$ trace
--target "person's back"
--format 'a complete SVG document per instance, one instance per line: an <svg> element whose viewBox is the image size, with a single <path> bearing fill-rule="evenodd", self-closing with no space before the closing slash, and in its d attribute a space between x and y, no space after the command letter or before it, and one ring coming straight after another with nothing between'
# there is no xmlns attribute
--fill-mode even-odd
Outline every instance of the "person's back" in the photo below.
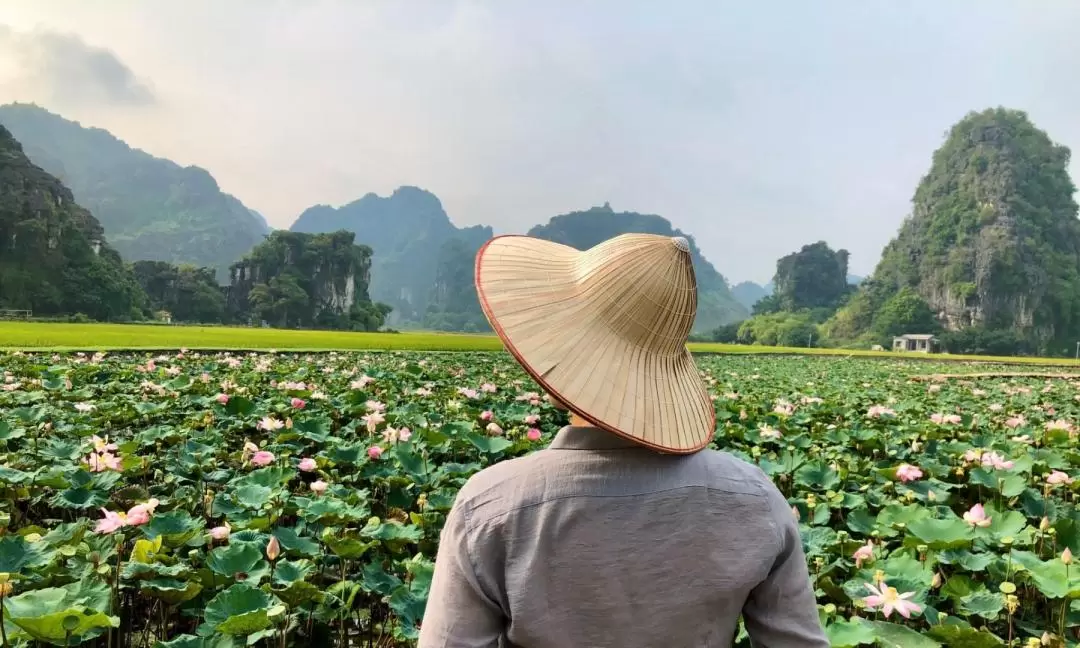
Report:
<svg viewBox="0 0 1080 648"><path fill-rule="evenodd" d="M549 449L493 466L475 475L461 491L444 537L455 559L437 562L435 597L449 605L430 609L424 618L422 646L495 646L504 636L504 645L537 648L580 646L645 647L719 647L732 645L740 614L756 646L827 646L818 622L794 515L789 505L759 469L724 453L706 450L689 456L661 455L598 429L568 427L559 432Z"/></svg>
<svg viewBox="0 0 1080 648"><path fill-rule="evenodd" d="M419 648L568 647L669 648L731 646L741 614L752 641L766 648L821 648L828 645L818 620L796 521L783 497L758 468L706 448L716 435L716 410L685 345L696 315L697 291L689 244L685 239L626 233L584 251L530 237L497 237L481 247L476 259L476 287L482 309L509 352L551 398L572 412L572 427L561 430L549 449L487 468L472 477L459 493L443 527L427 606L421 625Z"/></svg>

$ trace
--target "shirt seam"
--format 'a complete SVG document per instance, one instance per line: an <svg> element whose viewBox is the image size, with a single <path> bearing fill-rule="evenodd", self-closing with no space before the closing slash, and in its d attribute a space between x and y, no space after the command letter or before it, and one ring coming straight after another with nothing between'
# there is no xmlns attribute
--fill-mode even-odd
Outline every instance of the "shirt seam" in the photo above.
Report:
<svg viewBox="0 0 1080 648"><path fill-rule="evenodd" d="M636 497L647 495L661 494L684 489L703 489L708 491L744 495L757 498L764 498L768 500L767 494L763 492L745 492L707 486L695 485L688 485L648 491L624 494L576 494L551 497L535 502L516 506L484 518L484 522L489 522L513 513L540 506L546 504L570 499L587 498L610 498L614 499ZM769 501L769 523L775 533L777 529L774 520L775 513ZM469 502L470 519L474 503ZM749 484L753 482L744 482Z"/></svg>

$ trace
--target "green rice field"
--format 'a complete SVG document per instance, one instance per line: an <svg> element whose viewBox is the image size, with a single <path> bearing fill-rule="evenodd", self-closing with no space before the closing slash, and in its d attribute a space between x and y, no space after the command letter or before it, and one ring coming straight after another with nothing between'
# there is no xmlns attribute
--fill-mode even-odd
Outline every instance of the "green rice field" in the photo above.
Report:
<svg viewBox="0 0 1080 648"><path fill-rule="evenodd" d="M263 350L318 351L341 350L502 351L502 344L495 335L430 332L370 333L262 328L179 326L134 324L0 322L0 349L83 351L140 349ZM898 357L895 353L859 349L795 348L703 343L692 343L688 346L694 353L830 355L890 358ZM1080 363L1064 358L1006 358L987 356L956 356L936 353L931 358L936 361L953 360L1080 367ZM920 354L906 354L909 359L921 359Z"/></svg>

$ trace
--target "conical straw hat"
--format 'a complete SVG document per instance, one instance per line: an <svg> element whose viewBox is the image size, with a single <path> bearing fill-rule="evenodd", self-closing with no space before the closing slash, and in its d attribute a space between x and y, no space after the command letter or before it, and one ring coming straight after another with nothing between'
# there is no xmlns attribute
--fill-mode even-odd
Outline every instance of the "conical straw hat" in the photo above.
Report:
<svg viewBox="0 0 1080 648"><path fill-rule="evenodd" d="M476 257L476 284L483 311L511 354L546 391L595 426L662 452L686 454L701 450L714 436L715 410L686 345L696 312L698 290L687 240L648 234L623 234L583 251L541 239L516 235L494 237L481 248Z"/></svg>

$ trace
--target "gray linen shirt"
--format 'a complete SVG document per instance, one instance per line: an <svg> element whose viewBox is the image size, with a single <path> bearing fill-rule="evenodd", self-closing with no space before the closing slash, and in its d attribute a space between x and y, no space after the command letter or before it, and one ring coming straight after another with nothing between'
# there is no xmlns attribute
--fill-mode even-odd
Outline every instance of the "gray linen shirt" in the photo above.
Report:
<svg viewBox="0 0 1080 648"><path fill-rule="evenodd" d="M725 453L707 450L688 456L662 455L598 429L569 427L560 431L549 448L489 467L470 478L460 491L442 532L430 595L419 638L419 648L560 647L671 648L732 646L741 614L753 644L769 648L823 648L829 645L821 628L797 524L790 505L760 469Z"/></svg>

